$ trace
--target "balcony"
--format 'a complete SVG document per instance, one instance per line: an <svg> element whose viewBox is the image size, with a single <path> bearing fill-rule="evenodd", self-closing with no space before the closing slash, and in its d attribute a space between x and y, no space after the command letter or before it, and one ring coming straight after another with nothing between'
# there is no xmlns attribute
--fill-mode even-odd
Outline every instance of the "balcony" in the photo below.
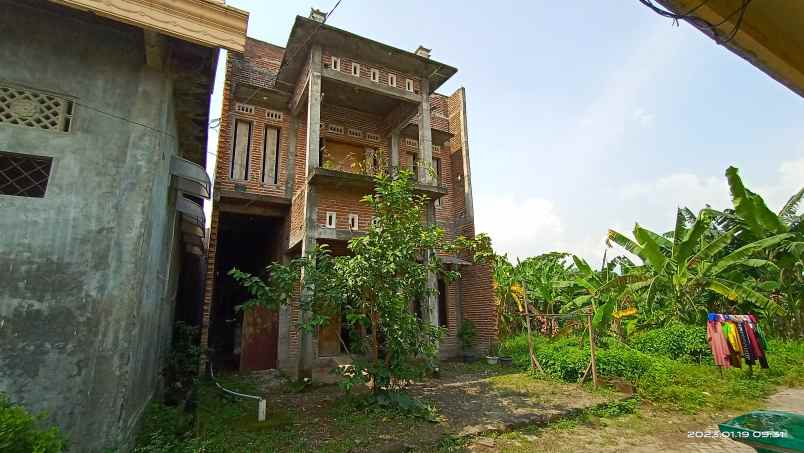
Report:
<svg viewBox="0 0 804 453"><path fill-rule="evenodd" d="M318 168L313 168L308 175L308 184L313 185L325 186L339 188L355 188L363 190L367 193L373 191L375 184L373 176L368 174L355 173L336 169ZM445 184L425 184L417 182L415 185L416 192L425 194L432 199L437 199L449 193Z"/></svg>
<svg viewBox="0 0 804 453"><path fill-rule="evenodd" d="M431 131L432 143L440 145L449 140L454 136L449 130L449 125L448 120L444 115L437 111L433 111L431 115ZM418 114L408 122L408 123L402 130L402 135L409 137L418 138Z"/></svg>

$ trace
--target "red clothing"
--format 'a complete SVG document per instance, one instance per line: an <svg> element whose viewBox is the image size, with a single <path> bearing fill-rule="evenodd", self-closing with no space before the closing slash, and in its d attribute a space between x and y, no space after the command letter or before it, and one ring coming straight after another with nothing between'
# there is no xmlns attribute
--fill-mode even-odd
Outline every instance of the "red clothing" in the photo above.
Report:
<svg viewBox="0 0 804 453"><path fill-rule="evenodd" d="M707 329L708 339L713 356L714 361L716 365L724 367L731 367L730 358L729 359L730 352L724 336L719 322L713 321L707 321Z"/></svg>

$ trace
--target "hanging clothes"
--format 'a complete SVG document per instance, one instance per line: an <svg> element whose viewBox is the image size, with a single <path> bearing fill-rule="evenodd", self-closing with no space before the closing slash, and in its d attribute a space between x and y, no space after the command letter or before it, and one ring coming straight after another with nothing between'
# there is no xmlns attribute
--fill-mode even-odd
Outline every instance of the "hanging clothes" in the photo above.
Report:
<svg viewBox="0 0 804 453"><path fill-rule="evenodd" d="M743 358L749 366L758 363L763 368L768 368L767 355L767 340L754 315L737 315L709 313L707 320L707 337L715 364L721 367L736 367L741 368Z"/></svg>
<svg viewBox="0 0 804 453"><path fill-rule="evenodd" d="M748 336L746 332L745 326L743 321L738 321L736 325L738 333L738 337L741 345L742 352L742 356L746 361L747 364L751 365L755 365L755 359Z"/></svg>
<svg viewBox="0 0 804 453"><path fill-rule="evenodd" d="M715 321L707 321L707 331L708 339L713 356L714 361L716 365L724 367L731 367L730 352L722 331L720 323Z"/></svg>
<svg viewBox="0 0 804 453"><path fill-rule="evenodd" d="M760 342L755 332L756 325L749 322L745 322L746 333L751 344L751 349L757 361L759 361L761 368L767 369L769 366Z"/></svg>

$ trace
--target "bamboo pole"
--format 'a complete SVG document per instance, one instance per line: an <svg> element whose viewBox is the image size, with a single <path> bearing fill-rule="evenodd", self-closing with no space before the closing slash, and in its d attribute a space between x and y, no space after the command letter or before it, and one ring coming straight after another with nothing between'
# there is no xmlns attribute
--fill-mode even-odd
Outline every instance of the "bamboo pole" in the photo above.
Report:
<svg viewBox="0 0 804 453"><path fill-rule="evenodd" d="M533 348L533 343L531 327L530 314L528 303L527 293L526 288L524 282L522 282L523 292L523 298L525 310L526 323L528 339L528 346L529 350L530 362L531 369L538 369L539 371L543 371L535 356Z"/></svg>
<svg viewBox="0 0 804 453"><path fill-rule="evenodd" d="M590 352L590 360L592 375L593 385L596 389L598 384L596 365L596 356L595 347L594 332L592 324L592 315L591 311L587 311L587 325L589 330Z"/></svg>

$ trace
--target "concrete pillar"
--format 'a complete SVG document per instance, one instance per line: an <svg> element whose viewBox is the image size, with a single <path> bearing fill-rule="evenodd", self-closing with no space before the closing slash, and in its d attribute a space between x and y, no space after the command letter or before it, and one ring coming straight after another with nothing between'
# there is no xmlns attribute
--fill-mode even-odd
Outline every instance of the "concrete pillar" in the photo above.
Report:
<svg viewBox="0 0 804 453"><path fill-rule="evenodd" d="M432 152L431 121L429 83L428 79L422 79L420 83L421 95L421 100L418 110L418 120L419 138L418 136L420 162L418 180L423 183L428 184L435 184L434 178L430 176L430 170L432 163Z"/></svg>
<svg viewBox="0 0 804 453"><path fill-rule="evenodd" d="M433 293L427 297L426 303L423 312L425 319L435 326L439 326L438 296L436 292L438 288L437 275L431 271L428 275L427 284L427 290ZM426 222L431 225L435 223L435 208L434 203L431 199L426 206ZM429 250L426 255L426 259L429 260L433 259L436 253L434 250Z"/></svg>
<svg viewBox="0 0 804 453"><path fill-rule="evenodd" d="M306 145L306 157L305 175L309 176L312 169L319 167L320 114L321 110L321 78L322 54L320 45L313 45L310 54L310 70L308 94ZM300 253L305 256L315 248L317 239L317 198L314 187L308 184L305 188L304 230ZM301 332L299 360L299 377L311 377L314 357L313 337L311 333ZM312 294L309 288L305 289L304 281L305 276L302 270L302 301L309 300ZM303 319L307 319L310 313L302 313Z"/></svg>
<svg viewBox="0 0 804 453"><path fill-rule="evenodd" d="M465 88L461 86L460 91L460 134L462 159L463 163L464 187L465 213L466 218L473 219L474 215L473 208L473 199L471 181L471 171L469 153L467 115L467 106L466 101Z"/></svg>
<svg viewBox="0 0 804 453"><path fill-rule="evenodd" d="M322 53L320 45L314 45L311 50L310 55L310 70L308 96L307 121L307 139L306 143L307 151L307 155L306 176L308 176L311 169L319 167L319 152L321 101L321 81Z"/></svg>

